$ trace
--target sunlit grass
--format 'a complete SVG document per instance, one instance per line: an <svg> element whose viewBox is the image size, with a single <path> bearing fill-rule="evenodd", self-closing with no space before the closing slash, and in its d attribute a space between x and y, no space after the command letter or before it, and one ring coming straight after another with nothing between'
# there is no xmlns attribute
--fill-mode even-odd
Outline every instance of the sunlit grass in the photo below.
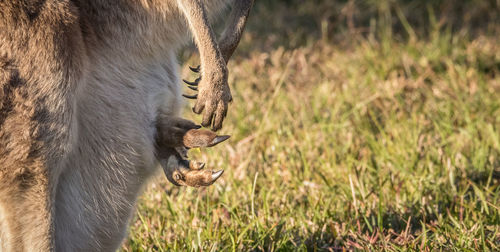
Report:
<svg viewBox="0 0 500 252"><path fill-rule="evenodd" d="M191 152L190 157L207 163L207 168L226 169L223 177L214 185L204 189L180 188L169 184L161 173L140 200L129 238L123 249L130 251L154 250L213 251L261 250L265 251L362 249L373 250L447 250L498 251L500 247L500 68L500 46L495 36L477 36L471 39L465 34L442 31L420 38L406 40L357 38L350 46L339 46L324 40L291 49L279 47L269 51L246 51L229 64L233 100L222 133L233 135L229 141L214 148ZM185 116L196 121L201 120L186 109ZM248 40L243 42L243 48L249 48Z"/></svg>

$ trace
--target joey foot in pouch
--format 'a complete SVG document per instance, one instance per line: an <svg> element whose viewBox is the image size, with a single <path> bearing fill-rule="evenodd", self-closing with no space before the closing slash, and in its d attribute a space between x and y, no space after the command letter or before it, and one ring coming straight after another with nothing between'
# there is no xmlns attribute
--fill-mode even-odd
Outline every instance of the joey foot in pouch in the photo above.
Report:
<svg viewBox="0 0 500 252"><path fill-rule="evenodd" d="M208 186L212 184L223 174L223 170L216 171L205 169L205 164L200 162L187 160L187 151L191 148L211 147L228 139L228 135L219 136L215 133L208 130L200 129L200 126L190 121L181 118L165 116L159 116L157 123L157 154L161 165L168 180L175 185L180 186L189 186L193 187Z"/></svg>

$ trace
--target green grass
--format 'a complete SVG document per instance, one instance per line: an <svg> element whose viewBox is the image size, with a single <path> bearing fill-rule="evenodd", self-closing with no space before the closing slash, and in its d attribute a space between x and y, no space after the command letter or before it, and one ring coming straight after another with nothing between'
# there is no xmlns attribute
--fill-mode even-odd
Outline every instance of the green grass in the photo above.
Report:
<svg viewBox="0 0 500 252"><path fill-rule="evenodd" d="M401 251L411 250L498 251L500 247L500 48L497 35L487 32L477 35L441 26L432 28L424 35L417 29L412 33L373 33L349 37L349 43L336 43L334 38L322 36L291 46L269 35L255 33L256 26L250 25L249 33L244 37L239 55L229 64L233 101L222 132L233 136L229 141L214 148L191 151L190 157L207 163L208 168L225 169L225 174L215 185L201 189L176 187L168 183L162 174L149 186L139 201L137 215L133 220L128 241L122 248L126 251L250 251L287 251L378 250ZM186 109L185 116L199 122L201 120ZM408 22L406 30L414 30ZM189 76L185 66L183 76Z"/></svg>

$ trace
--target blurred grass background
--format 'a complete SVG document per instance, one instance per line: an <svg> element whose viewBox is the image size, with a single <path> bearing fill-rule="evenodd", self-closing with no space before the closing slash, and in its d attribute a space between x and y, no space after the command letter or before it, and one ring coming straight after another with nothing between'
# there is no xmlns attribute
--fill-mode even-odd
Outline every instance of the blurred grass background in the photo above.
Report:
<svg viewBox="0 0 500 252"><path fill-rule="evenodd" d="M172 186L160 173L140 199L128 240L121 249L125 251L276 251L409 250L500 251L500 0L439 0L435 1L411 0L257 0L242 42L229 65L233 102L221 133L233 135L229 141L214 148L190 152L190 158L206 162L208 168L225 169L223 177L211 187L199 189ZM186 66L200 62L194 50L187 50L180 56L185 63L182 77L195 79ZM202 120L188 110L192 104L187 104L184 116L198 122Z"/></svg>

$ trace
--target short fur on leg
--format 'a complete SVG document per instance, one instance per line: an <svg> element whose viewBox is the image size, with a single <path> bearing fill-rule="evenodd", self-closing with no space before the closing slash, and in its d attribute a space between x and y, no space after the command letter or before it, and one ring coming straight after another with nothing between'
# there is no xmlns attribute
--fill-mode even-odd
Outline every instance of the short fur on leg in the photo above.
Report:
<svg viewBox="0 0 500 252"><path fill-rule="evenodd" d="M218 44L215 41L211 27L198 16L189 15L189 13L198 12L204 13L204 6L196 0L182 0L181 6L188 19L190 25L200 52L201 62L202 68L199 66L195 68L190 67L191 70L197 73L201 72L201 76L193 82L184 81L190 89L200 92L194 95L182 95L189 99L196 99L196 103L192 111L199 114L204 110L202 124L204 127L211 126L214 131L219 130L222 126L223 121L227 114L228 107L228 103L232 101L232 97L227 82L227 63L238 45L240 41L249 14L255 0L237 0L233 2L232 10L229 19L226 23L226 27Z"/></svg>
<svg viewBox="0 0 500 252"><path fill-rule="evenodd" d="M202 125L206 127L211 126L214 131L221 129L223 120L227 113L228 105L232 98L229 86L227 81L228 77L228 72L224 58L220 50L211 27L208 21L205 4L199 0L176 0L179 6L186 18L192 32L200 53L201 63L202 67L201 72L202 77L198 88L199 92L197 98L193 111L198 114L204 111L203 116Z"/></svg>

